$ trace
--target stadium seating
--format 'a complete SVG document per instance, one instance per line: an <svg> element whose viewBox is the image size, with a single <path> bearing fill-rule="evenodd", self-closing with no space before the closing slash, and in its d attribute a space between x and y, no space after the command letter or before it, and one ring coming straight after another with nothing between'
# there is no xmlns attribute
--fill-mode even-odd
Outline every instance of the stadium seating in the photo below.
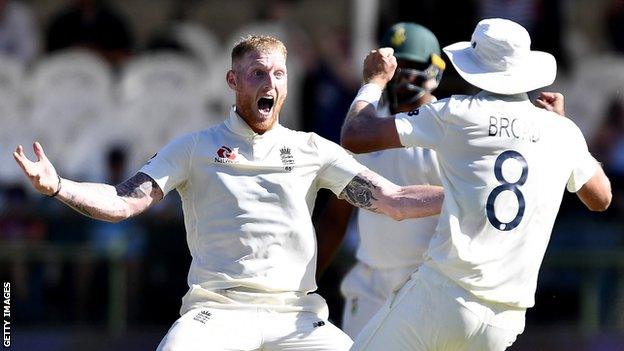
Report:
<svg viewBox="0 0 624 351"><path fill-rule="evenodd" d="M25 124L23 120L22 108L23 108L21 97L22 91L22 84L24 73L24 68L20 61L4 56L0 56L0 120L2 120L2 126L0 129L0 162L3 166L0 169L0 181L11 183L22 180L21 170L15 165L10 151L14 149L17 144L28 142L24 138Z"/></svg>
<svg viewBox="0 0 624 351"><path fill-rule="evenodd" d="M29 79L28 90L29 106L26 118L31 136L43 144L48 154L54 161L59 172L66 176L86 176L90 178L101 173L104 152L111 136L110 132L115 129L110 117L114 112L112 91L113 79L111 69L106 62L88 51L76 50L68 50L46 57L37 63Z"/></svg>
<svg viewBox="0 0 624 351"><path fill-rule="evenodd" d="M209 119L205 109L204 72L200 64L185 56L169 51L138 56L124 68L120 82L120 123L123 127L124 136L133 150L130 164L130 168L137 168L171 139L184 133L205 128L217 121Z"/></svg>

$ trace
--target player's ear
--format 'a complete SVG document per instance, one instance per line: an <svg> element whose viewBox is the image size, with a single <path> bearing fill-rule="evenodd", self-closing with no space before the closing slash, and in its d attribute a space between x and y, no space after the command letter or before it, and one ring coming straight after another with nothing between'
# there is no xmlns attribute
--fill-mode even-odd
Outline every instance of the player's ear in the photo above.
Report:
<svg viewBox="0 0 624 351"><path fill-rule="evenodd" d="M226 75L226 81L228 85L232 90L236 90L237 86L236 78L236 74L233 70L229 70Z"/></svg>

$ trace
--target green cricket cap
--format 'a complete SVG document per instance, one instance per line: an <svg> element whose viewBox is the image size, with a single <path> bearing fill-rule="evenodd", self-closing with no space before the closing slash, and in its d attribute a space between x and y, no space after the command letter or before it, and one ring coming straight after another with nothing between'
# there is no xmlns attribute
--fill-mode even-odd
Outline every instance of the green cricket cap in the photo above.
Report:
<svg viewBox="0 0 624 351"><path fill-rule="evenodd" d="M394 56L399 59L403 59L426 63L430 61L432 53L439 57L441 54L439 43L435 35L430 30L423 26L415 23L405 22L401 22L392 26L384 35L380 44L381 47L392 47L394 50Z"/></svg>

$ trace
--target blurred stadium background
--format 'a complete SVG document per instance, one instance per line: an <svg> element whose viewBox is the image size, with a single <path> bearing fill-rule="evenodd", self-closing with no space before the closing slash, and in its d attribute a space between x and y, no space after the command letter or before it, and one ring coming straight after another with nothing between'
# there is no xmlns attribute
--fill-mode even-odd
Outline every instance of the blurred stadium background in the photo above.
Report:
<svg viewBox="0 0 624 351"><path fill-rule="evenodd" d="M233 98L224 81L232 43L245 33L269 33L284 39L289 51L289 96L281 117L283 125L317 133L337 141L343 117L359 85L362 58L392 22L413 20L430 28L444 45L469 38L479 18L504 17L522 23L532 34L533 48L552 52L559 61L558 77L552 89L565 93L567 114L581 127L595 156L602 161L614 185L614 203L607 213L595 214L584 211L573 196L566 195L543 266L537 293L537 307L528 311L526 331L510 350L624 350L624 185L624 0L477 0L455 1L429 0L293 0L289 1L215 0L0 0L0 271L2 281L11 283L11 347L15 350L153 350L177 317L189 263L179 200L174 194L144 215L130 221L114 225L87 220L57 202L31 192L10 154L18 143L28 147L33 139L40 140L60 174L71 179L118 182L129 176L173 136L223 121ZM341 305L338 284L353 261L353 249L358 237L349 236L333 265L320 282L320 292L329 302L332 320L340 325ZM436 93L439 98L472 91L449 66ZM316 209L322 208L326 194L320 194Z"/></svg>

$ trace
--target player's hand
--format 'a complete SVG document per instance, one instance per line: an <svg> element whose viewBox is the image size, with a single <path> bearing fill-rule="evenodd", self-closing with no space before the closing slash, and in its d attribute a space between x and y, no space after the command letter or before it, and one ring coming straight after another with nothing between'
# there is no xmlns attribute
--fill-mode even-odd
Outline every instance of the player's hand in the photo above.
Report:
<svg viewBox="0 0 624 351"><path fill-rule="evenodd" d="M562 116L565 116L564 103L564 97L561 93L551 92L541 92L539 96L534 103L537 107L543 108L549 111L552 111Z"/></svg>
<svg viewBox="0 0 624 351"><path fill-rule="evenodd" d="M364 60L363 71L363 75L364 83L373 83L378 85L383 89L393 76L397 66L397 61L393 54L394 50L391 48L387 47L371 51Z"/></svg>
<svg viewBox="0 0 624 351"><path fill-rule="evenodd" d="M34 152L37 158L36 162L31 161L25 156L23 148L20 144L13 154L16 161L29 179L31 183L37 191L45 195L52 195L58 190L58 176L54 167L46 156L41 145L37 141L33 145Z"/></svg>

